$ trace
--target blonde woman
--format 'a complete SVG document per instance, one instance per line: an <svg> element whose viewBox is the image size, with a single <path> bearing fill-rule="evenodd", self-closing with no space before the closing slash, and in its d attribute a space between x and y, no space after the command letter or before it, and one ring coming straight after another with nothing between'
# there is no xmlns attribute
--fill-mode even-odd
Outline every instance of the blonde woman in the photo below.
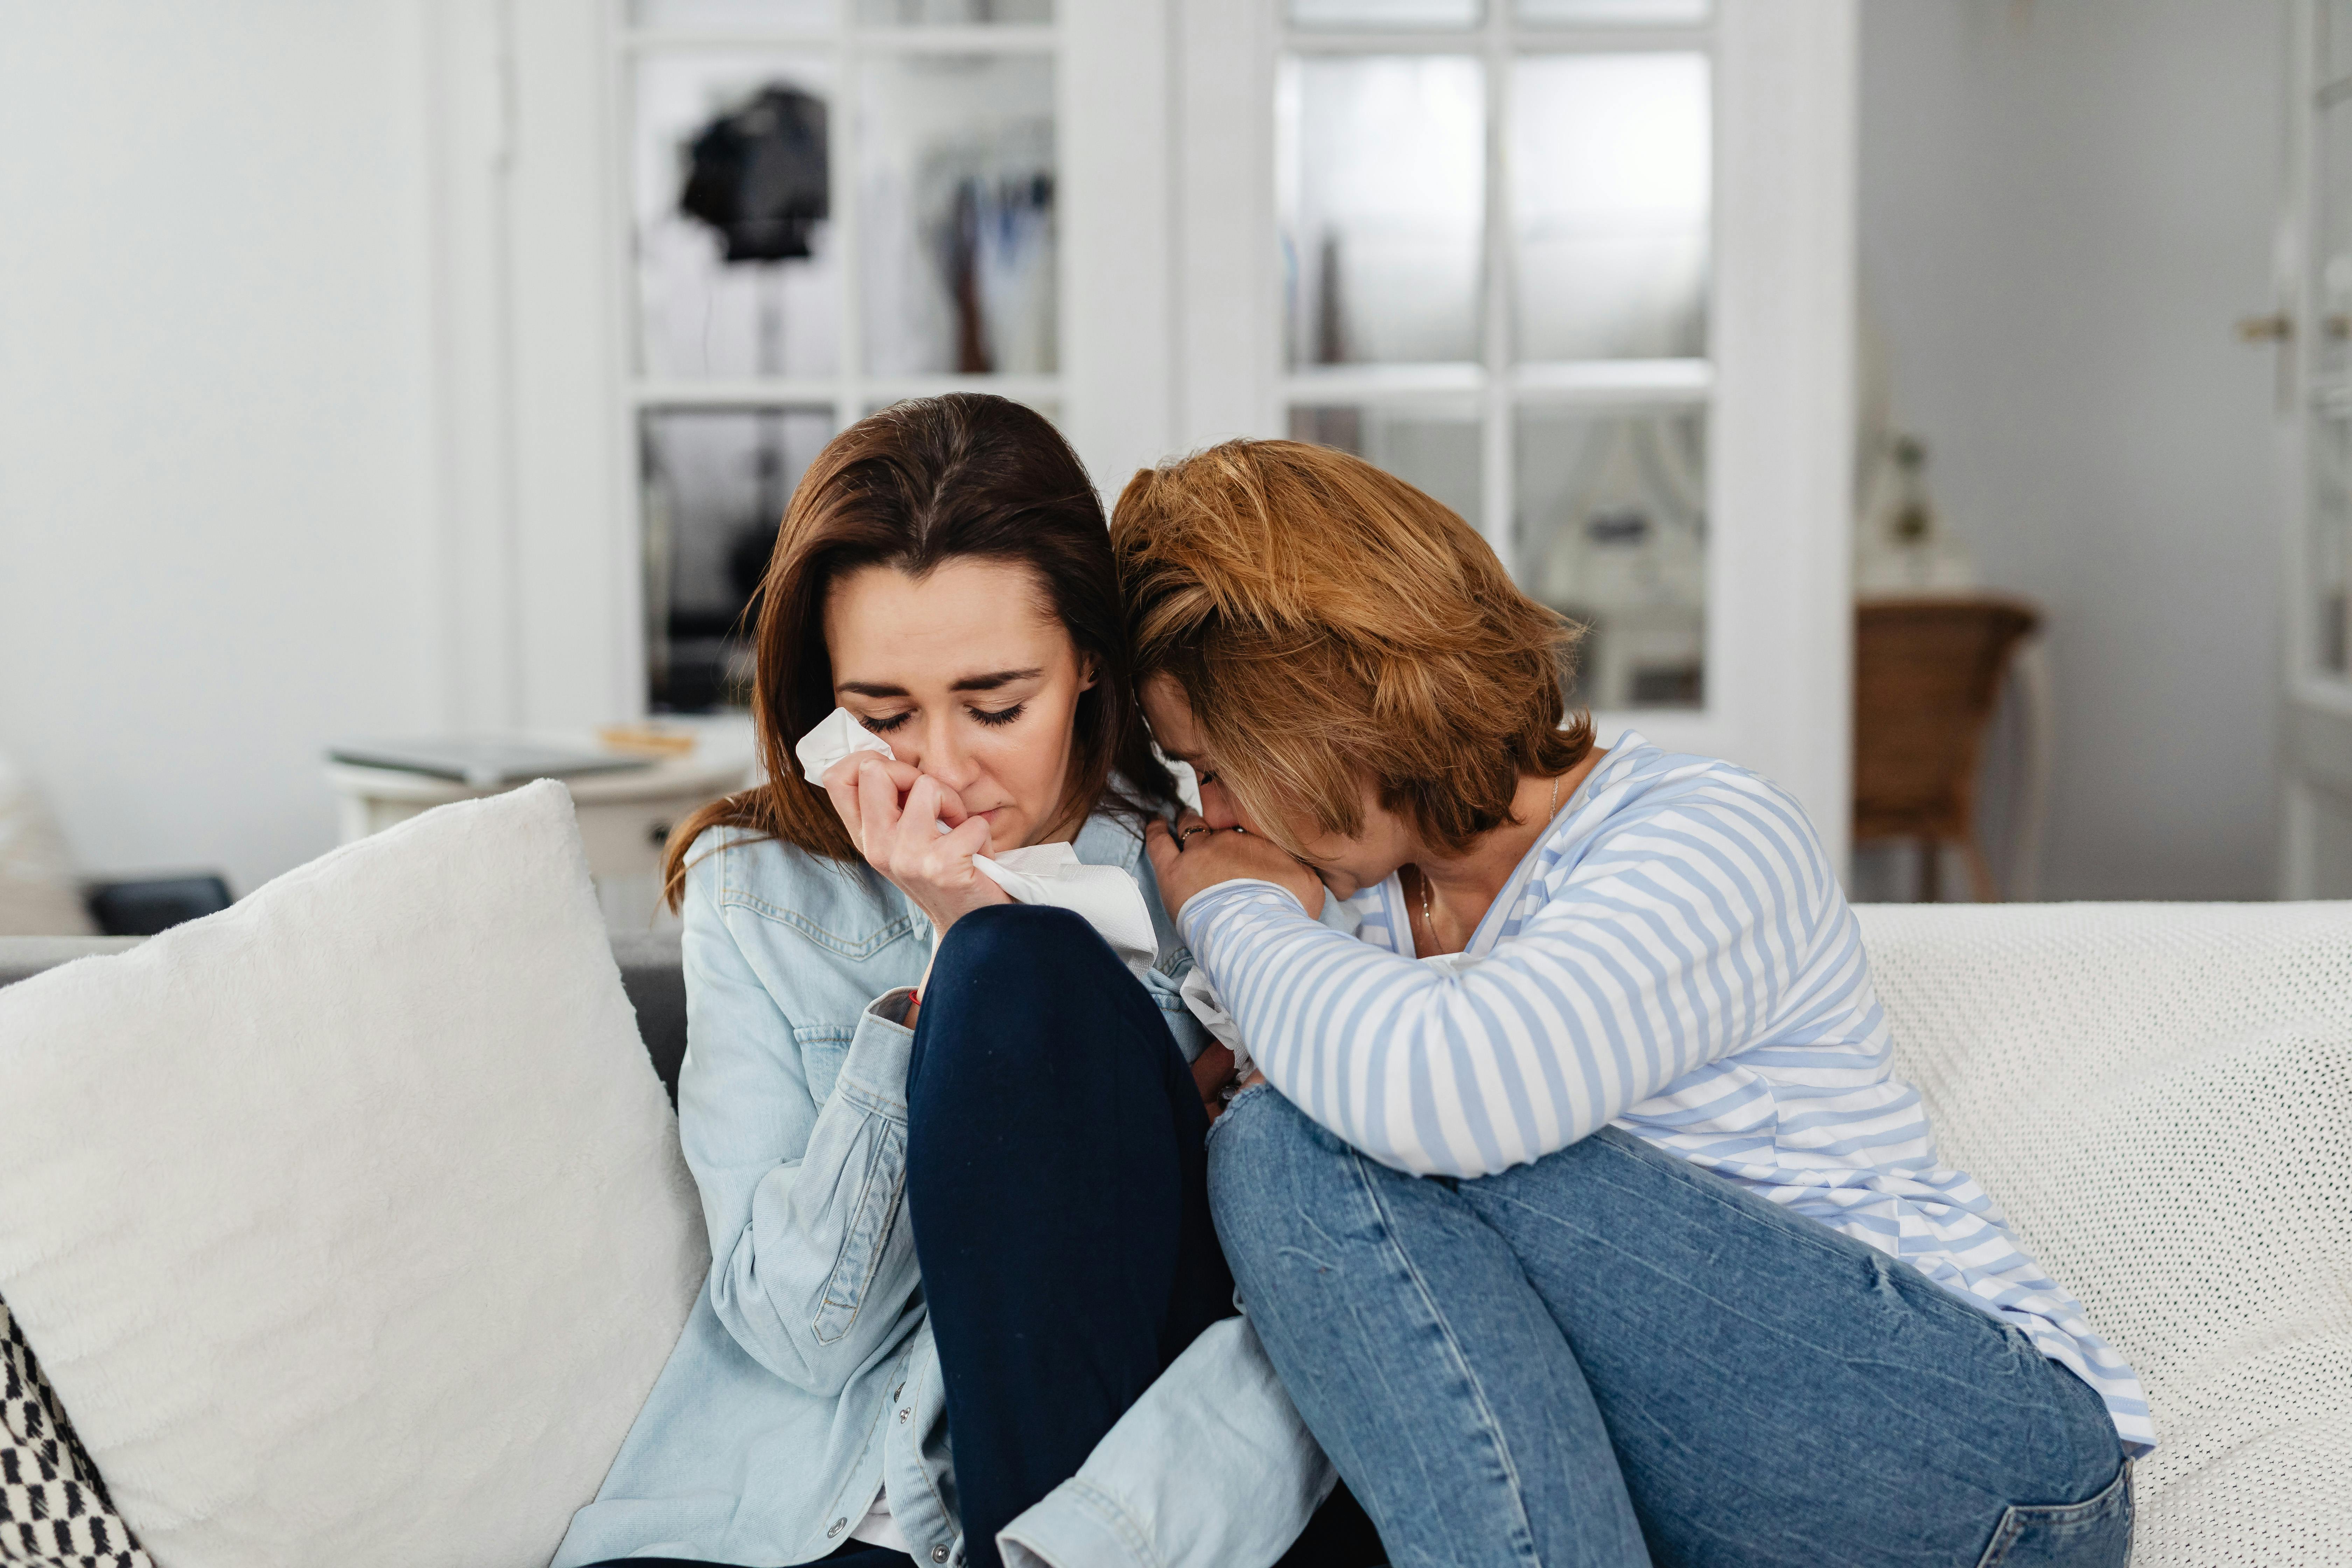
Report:
<svg viewBox="0 0 2352 1568"><path fill-rule="evenodd" d="M1727 762L1666 753L1629 731L1605 750L1564 709L1561 669L1575 633L1518 591L1482 538L1429 497L1349 456L1287 442L1234 442L1134 479L1112 523L1145 709L1160 746L1199 772L1202 812L1146 839L1162 896L1260 1068L1210 1132L1211 1208L1248 1311L1297 1405L1402 1564L2122 1564L2130 1550L2129 1460L2155 1439L2137 1381L1966 1174L1942 1166L1917 1093L1889 1072L1889 1037L1852 913L1802 808L1780 788Z"/></svg>

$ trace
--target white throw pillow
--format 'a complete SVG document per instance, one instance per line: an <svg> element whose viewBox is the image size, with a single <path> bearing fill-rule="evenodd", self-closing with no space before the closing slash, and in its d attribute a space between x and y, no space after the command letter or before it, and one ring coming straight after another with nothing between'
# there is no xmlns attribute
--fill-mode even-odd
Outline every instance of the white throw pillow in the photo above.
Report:
<svg viewBox="0 0 2352 1568"><path fill-rule="evenodd" d="M122 955L87 959L0 991L0 1287L122 1512L156 1560L173 1568L538 1567L599 1483L683 1326L707 1267L703 1225L666 1096L650 1068L606 941L567 793L543 782L506 795L444 807L285 875L227 911L177 928Z"/></svg>

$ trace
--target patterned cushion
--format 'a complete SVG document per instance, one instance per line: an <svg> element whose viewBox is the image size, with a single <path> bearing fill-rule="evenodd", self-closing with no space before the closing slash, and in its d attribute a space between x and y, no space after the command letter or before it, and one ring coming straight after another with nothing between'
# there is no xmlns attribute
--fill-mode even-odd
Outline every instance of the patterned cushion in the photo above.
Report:
<svg viewBox="0 0 2352 1568"><path fill-rule="evenodd" d="M114 1511L102 1481L70 1426L5 1301L0 1301L0 1563L37 1564L45 1568L153 1568L149 1558Z"/></svg>

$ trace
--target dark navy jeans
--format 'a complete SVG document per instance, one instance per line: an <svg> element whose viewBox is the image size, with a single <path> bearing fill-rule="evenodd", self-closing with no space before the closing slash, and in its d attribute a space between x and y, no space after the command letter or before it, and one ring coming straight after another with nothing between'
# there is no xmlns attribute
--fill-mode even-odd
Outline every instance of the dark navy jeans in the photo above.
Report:
<svg viewBox="0 0 2352 1568"><path fill-rule="evenodd" d="M1080 916L1051 908L1007 905L969 914L950 930L929 979L909 1062L907 1207L943 1378L957 1505L971 1568L998 1568L997 1531L1078 1469L1100 1438L1204 1327L1233 1313L1234 1288L1208 1213L1203 1141L1209 1124L1186 1064L1150 994ZM1343 1490L1319 1511L1285 1563L1301 1568L1362 1568L1379 1561L1379 1541ZM906 1568L905 1553L852 1542L824 1562L848 1568ZM663 1560L626 1559L595 1568L665 1568Z"/></svg>
<svg viewBox="0 0 2352 1568"><path fill-rule="evenodd" d="M1010 904L961 919L942 944L923 998L908 1074L908 1212L944 1382L957 1498L969 1564L995 1568L997 1531L1077 1470L1099 1439L1203 1328L1232 1311L1233 1286L1208 1214L1203 1140L1208 1122L1186 1064L1150 994L1080 917L1056 909Z"/></svg>
<svg viewBox="0 0 2352 1568"><path fill-rule="evenodd" d="M1899 1262L1613 1128L1534 1163L1476 1181L1412 1177L1359 1155L1266 1087L1238 1096L1210 1134L1210 1190L1221 1237L1255 1329L1299 1411L1369 1512L1398 1568L1702 1564L1764 1568L2121 1567L2130 1553L2131 1488L2117 1434L2096 1394L2011 1329Z"/></svg>

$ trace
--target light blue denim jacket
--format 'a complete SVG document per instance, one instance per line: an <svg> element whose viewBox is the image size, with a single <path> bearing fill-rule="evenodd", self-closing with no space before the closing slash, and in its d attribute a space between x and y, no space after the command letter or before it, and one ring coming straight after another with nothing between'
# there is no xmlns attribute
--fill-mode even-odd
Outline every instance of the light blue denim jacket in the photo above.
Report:
<svg viewBox="0 0 2352 1568"><path fill-rule="evenodd" d="M865 867L840 867L793 847L718 829L696 843L683 908L689 1042L679 1081L680 1139L702 1197L713 1266L679 1342L593 1502L576 1514L553 1568L626 1555L668 1555L739 1564L803 1563L838 1550L866 1513L880 1484L919 1563L961 1564L964 1555L939 1368L903 1201L910 1031L898 1022L932 948L929 923L896 888ZM1008 1565L1262 1568L1281 1555L1333 1483L1333 1472L1286 1396L1245 1319L1234 1317L1207 1330L1108 1434L1078 1473L1002 1533ZM1188 1059L1206 1040L1177 994L1191 961L1165 914L1136 831L1097 814L1075 841L1083 861L1121 866L1139 879L1159 936L1159 960L1146 981Z"/></svg>

